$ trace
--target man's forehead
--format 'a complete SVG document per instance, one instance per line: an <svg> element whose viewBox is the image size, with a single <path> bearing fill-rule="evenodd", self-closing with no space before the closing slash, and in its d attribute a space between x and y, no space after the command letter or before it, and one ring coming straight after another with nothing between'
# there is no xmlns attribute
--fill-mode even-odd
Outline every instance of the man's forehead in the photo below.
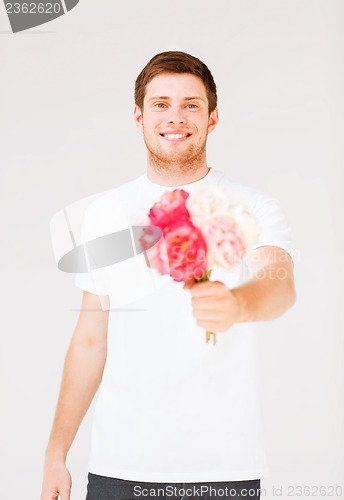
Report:
<svg viewBox="0 0 344 500"><path fill-rule="evenodd" d="M199 98L203 100L206 98L206 91L205 86L200 77L186 73L162 73L152 78L152 80L147 84L145 96L149 99L160 97L169 98L177 94L178 96L186 99Z"/></svg>

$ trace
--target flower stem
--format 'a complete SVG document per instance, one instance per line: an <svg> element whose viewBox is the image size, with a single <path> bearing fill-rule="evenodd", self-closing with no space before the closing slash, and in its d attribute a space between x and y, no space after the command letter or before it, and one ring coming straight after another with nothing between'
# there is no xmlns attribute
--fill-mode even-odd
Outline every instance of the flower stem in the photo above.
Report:
<svg viewBox="0 0 344 500"><path fill-rule="evenodd" d="M196 278L197 283L198 282L203 281L208 281L211 275L212 269L208 269L200 278ZM215 345L216 341L216 333L214 332L206 331L206 342L207 344L210 340L211 335L213 335L213 345Z"/></svg>
<svg viewBox="0 0 344 500"><path fill-rule="evenodd" d="M215 345L216 341L216 333L214 332L207 331L206 334L206 342L210 341L210 336L213 335L213 345Z"/></svg>

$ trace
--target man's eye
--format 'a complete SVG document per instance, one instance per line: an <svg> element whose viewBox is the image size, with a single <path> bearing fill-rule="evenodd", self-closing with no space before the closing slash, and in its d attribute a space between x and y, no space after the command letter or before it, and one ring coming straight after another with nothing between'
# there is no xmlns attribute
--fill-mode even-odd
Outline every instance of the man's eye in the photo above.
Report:
<svg viewBox="0 0 344 500"><path fill-rule="evenodd" d="M189 107L191 109L196 109L198 106L195 104L190 104L186 106Z"/></svg>
<svg viewBox="0 0 344 500"><path fill-rule="evenodd" d="M157 103L153 106L160 108L163 108L167 106L163 103Z"/></svg>

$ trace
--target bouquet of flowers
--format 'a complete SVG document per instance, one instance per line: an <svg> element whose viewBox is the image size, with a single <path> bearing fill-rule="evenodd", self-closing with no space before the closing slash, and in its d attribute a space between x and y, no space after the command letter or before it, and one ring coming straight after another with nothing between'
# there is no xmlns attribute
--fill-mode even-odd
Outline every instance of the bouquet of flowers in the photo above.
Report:
<svg viewBox="0 0 344 500"><path fill-rule="evenodd" d="M257 220L247 209L235 194L227 193L214 186L190 193L179 189L164 192L159 201L155 203L149 211L147 224L140 237L141 248L146 252L150 265L162 275L166 274L171 276L176 282L203 281L209 280L213 266L219 266L228 270L233 270L249 253L254 243L258 241L259 227ZM152 245L155 232L153 226L159 227L163 235L156 244ZM216 333L206 331L206 343L213 334L213 344L216 344Z"/></svg>

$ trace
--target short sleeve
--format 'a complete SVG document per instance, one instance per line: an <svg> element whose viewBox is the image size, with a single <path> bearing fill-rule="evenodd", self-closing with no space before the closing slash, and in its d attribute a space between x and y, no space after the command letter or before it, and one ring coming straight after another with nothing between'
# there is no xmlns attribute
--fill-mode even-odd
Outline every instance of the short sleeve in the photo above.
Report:
<svg viewBox="0 0 344 500"><path fill-rule="evenodd" d="M252 247L255 249L261 246L276 246L285 250L292 258L293 247L291 231L291 227L284 212L277 199L268 197L261 193L259 193L257 202L253 209L254 214L258 219L260 227L260 234L258 242Z"/></svg>

